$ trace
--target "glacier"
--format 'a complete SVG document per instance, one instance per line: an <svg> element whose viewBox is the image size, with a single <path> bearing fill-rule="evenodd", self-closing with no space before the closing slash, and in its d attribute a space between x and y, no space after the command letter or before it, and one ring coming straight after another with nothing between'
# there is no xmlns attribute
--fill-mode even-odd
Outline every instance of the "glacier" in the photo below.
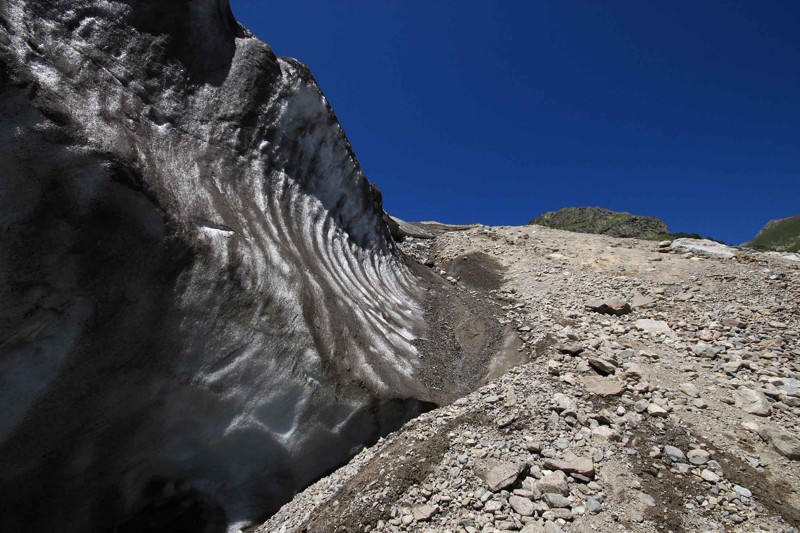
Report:
<svg viewBox="0 0 800 533"><path fill-rule="evenodd" d="M280 57L236 21L226 0L169 1L7 0L0 5L0 397L0 511L6 528L29 531L216 531L235 530L272 512L310 482L346 461L359 448L434 405L448 402L479 382L499 352L514 352L505 339L470 347L468 339L450 339L476 363L469 379L433 381L424 377L432 364L447 374L447 355L436 339L453 333L430 331L426 318L433 293L454 290L404 259L392 240L378 189L367 180L332 109L307 67L293 59ZM459 312L479 330L497 327L466 303Z"/></svg>

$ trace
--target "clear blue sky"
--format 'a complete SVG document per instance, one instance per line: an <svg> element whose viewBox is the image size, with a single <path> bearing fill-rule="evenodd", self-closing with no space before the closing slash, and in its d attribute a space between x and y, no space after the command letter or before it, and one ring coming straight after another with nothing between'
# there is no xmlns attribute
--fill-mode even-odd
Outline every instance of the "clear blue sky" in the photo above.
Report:
<svg viewBox="0 0 800 533"><path fill-rule="evenodd" d="M564 0L537 1L405 0L231 0L233 11L241 22L273 47L276 53L297 58L309 66L335 110L369 179L382 189L386 211L404 219L500 225L523 224L544 211L567 206L595 205L663 218L672 231L696 232L738 244L752 237L768 219L800 214L800 2L793 0L635 0L611 2Z"/></svg>

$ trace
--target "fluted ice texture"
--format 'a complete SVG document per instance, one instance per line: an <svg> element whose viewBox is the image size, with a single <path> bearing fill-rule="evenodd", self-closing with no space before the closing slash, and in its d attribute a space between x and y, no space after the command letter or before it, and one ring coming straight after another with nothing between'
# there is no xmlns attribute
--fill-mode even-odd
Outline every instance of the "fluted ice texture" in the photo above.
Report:
<svg viewBox="0 0 800 533"><path fill-rule="evenodd" d="M355 447L412 415L430 395L417 378L419 359L413 341L422 329L421 297L409 270L398 257L384 222L379 193L365 178L338 121L307 69L296 61L280 58L236 23L225 0L167 1L7 0L0 5L0 323L0 510L4 527L21 531L143 530L170 527L213 531L236 527L269 512L318 475L342 462Z"/></svg>

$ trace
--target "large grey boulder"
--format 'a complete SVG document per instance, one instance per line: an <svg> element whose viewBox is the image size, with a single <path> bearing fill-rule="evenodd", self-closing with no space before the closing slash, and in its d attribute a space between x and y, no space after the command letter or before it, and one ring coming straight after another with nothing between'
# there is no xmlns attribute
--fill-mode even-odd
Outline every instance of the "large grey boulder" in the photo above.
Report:
<svg viewBox="0 0 800 533"><path fill-rule="evenodd" d="M733 398L736 406L743 411L747 413L759 416L768 416L771 411L771 407L766 397L762 392L743 387L733 391Z"/></svg>
<svg viewBox="0 0 800 533"><path fill-rule="evenodd" d="M732 258L736 253L736 249L708 239L680 238L673 241L671 249L677 252L689 252L722 258Z"/></svg>

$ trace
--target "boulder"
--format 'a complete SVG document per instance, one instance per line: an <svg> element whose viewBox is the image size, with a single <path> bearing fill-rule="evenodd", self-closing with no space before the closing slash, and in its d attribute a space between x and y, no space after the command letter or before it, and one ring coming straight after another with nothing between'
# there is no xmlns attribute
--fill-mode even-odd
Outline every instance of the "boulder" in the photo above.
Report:
<svg viewBox="0 0 800 533"><path fill-rule="evenodd" d="M528 466L524 463L512 463L501 463L491 467L477 471L479 476L486 484L488 489L493 492L497 492L514 484L520 475Z"/></svg>
<svg viewBox="0 0 800 533"><path fill-rule="evenodd" d="M708 239L702 239L680 238L672 242L671 249L677 252L689 252L721 258L732 258L736 253L736 249Z"/></svg>
<svg viewBox="0 0 800 533"><path fill-rule="evenodd" d="M566 459L546 459L544 462L544 467L548 469L561 471L567 474L578 474L592 480L595 474L594 464L591 458L581 457L575 457L570 460Z"/></svg>
<svg viewBox="0 0 800 533"><path fill-rule="evenodd" d="M620 299L613 299L601 300L592 300L586 303L587 308L592 311L603 314L618 315L616 316L627 314L632 311L630 304L624 300Z"/></svg>
<svg viewBox="0 0 800 533"><path fill-rule="evenodd" d="M424 522L429 520L437 511L437 509L429 505L417 505L412 508L412 513L414 521L419 522Z"/></svg>
<svg viewBox="0 0 800 533"><path fill-rule="evenodd" d="M589 393L604 397L615 396L621 395L625 389L625 385L621 382L617 380L603 378L598 376L587 376L583 378L583 383Z"/></svg>
<svg viewBox="0 0 800 533"><path fill-rule="evenodd" d="M570 491L566 476L566 474L562 471L557 469L553 472L545 475L534 485L540 493L556 493L564 495L568 495Z"/></svg>
<svg viewBox="0 0 800 533"><path fill-rule="evenodd" d="M509 503L512 508L516 512L522 516L531 516L535 513L535 508L532 501L530 499L515 495L509 496Z"/></svg>
<svg viewBox="0 0 800 533"><path fill-rule="evenodd" d="M631 301L631 306L634 308L639 308L650 307L655 303L655 299L651 297L636 293Z"/></svg>
<svg viewBox="0 0 800 533"><path fill-rule="evenodd" d="M765 440L771 443L780 454L788 459L796 461L800 460L800 440L788 431L782 428L770 427L760 427L758 430L759 435Z"/></svg>
<svg viewBox="0 0 800 533"><path fill-rule="evenodd" d="M638 319L633 325L640 331L653 334L661 334L672 337L673 337L677 334L671 329L666 321L647 319Z"/></svg>
<svg viewBox="0 0 800 533"><path fill-rule="evenodd" d="M609 360L601 357L590 357L586 360L592 368L598 372L601 376L613 375L616 371L616 365Z"/></svg>
<svg viewBox="0 0 800 533"><path fill-rule="evenodd" d="M755 390L743 387L738 389L733 392L733 398L736 406L743 411L747 413L759 416L769 416L771 409L769 402L764 394Z"/></svg>

